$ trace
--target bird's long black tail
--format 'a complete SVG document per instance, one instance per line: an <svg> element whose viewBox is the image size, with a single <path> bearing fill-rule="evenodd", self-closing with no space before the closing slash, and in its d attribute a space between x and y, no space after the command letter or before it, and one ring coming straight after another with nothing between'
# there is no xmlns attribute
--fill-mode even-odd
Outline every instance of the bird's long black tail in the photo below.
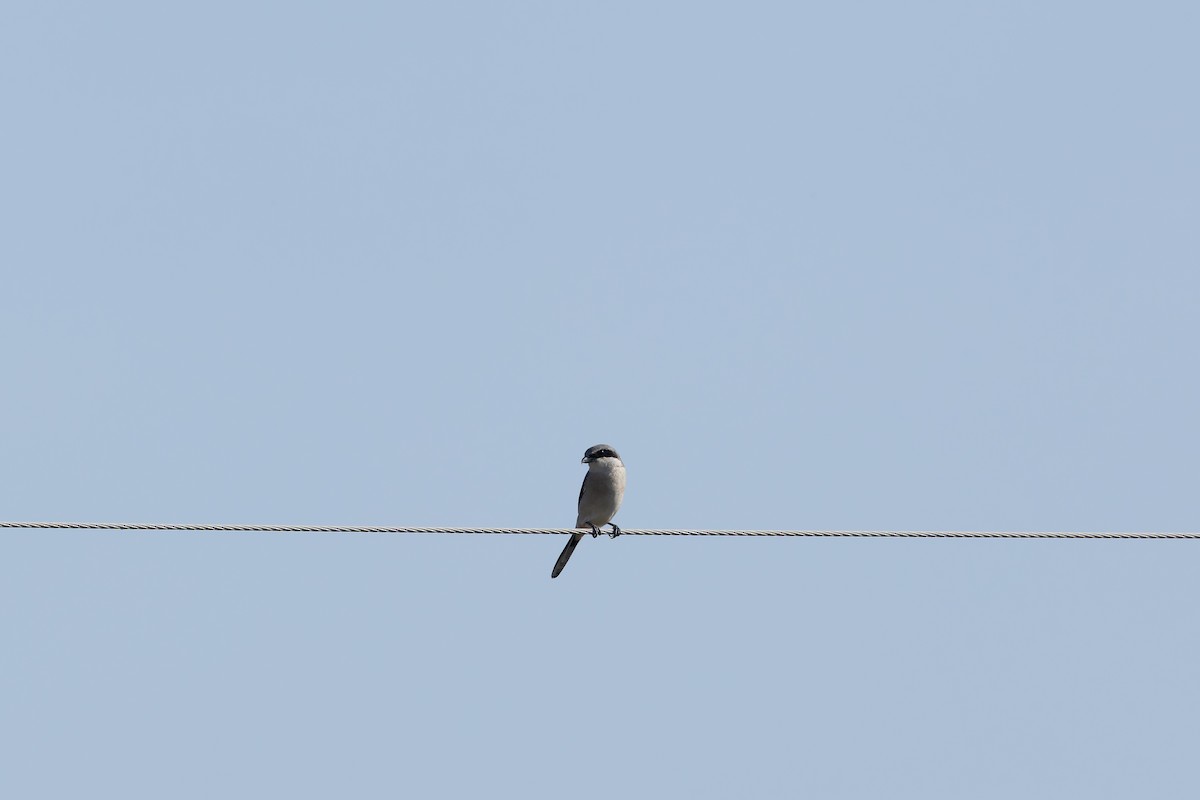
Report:
<svg viewBox="0 0 1200 800"><path fill-rule="evenodd" d="M566 565L578 543L583 539L583 532L572 534L563 549L555 564L551 574L552 579L558 577Z"/></svg>

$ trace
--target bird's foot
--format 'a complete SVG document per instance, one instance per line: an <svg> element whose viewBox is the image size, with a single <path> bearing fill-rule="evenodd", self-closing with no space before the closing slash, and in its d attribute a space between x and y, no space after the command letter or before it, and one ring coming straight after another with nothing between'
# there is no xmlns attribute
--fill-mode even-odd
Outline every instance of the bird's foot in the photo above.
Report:
<svg viewBox="0 0 1200 800"><path fill-rule="evenodd" d="M609 524L613 530L609 534L610 538L615 538L621 535L622 533L621 529L615 524L610 522Z"/></svg>
<svg viewBox="0 0 1200 800"><path fill-rule="evenodd" d="M597 538L601 532L599 528L598 529L594 524L590 525L591 529L591 534L593 538Z"/></svg>

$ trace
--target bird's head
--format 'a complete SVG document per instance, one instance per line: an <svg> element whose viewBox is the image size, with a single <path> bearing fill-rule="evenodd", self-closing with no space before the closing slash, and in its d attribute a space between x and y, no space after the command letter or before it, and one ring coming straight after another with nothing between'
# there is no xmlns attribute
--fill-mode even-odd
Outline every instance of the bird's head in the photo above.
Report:
<svg viewBox="0 0 1200 800"><path fill-rule="evenodd" d="M582 458L581 463L588 464L604 459L609 458L620 461L620 457L611 445L603 444L599 444L588 448Z"/></svg>

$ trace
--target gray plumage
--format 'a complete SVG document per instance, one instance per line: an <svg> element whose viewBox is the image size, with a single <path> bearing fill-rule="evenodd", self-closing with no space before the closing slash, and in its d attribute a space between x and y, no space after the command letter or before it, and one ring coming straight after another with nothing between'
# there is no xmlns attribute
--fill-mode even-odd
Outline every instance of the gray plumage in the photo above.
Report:
<svg viewBox="0 0 1200 800"><path fill-rule="evenodd" d="M610 536L620 535L620 528L611 522L622 502L626 481L626 473L624 465L616 451L610 445L600 444L587 449L581 462L589 466L578 497L576 528L589 529L595 538L603 525L611 525L613 530ZM552 579L559 575L585 533L576 533L571 536L560 555L552 571Z"/></svg>

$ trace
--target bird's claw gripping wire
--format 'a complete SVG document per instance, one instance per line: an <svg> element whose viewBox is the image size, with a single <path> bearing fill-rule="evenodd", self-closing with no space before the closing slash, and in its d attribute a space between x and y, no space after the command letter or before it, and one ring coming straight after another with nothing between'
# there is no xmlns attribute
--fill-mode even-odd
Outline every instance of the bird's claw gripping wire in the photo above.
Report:
<svg viewBox="0 0 1200 800"><path fill-rule="evenodd" d="M593 538L597 538L601 532L599 528L593 524L589 523L591 530L591 534Z"/></svg>
<svg viewBox="0 0 1200 800"><path fill-rule="evenodd" d="M609 524L613 530L609 534L609 538L615 538L621 535L622 533L621 529L615 524L610 522Z"/></svg>

